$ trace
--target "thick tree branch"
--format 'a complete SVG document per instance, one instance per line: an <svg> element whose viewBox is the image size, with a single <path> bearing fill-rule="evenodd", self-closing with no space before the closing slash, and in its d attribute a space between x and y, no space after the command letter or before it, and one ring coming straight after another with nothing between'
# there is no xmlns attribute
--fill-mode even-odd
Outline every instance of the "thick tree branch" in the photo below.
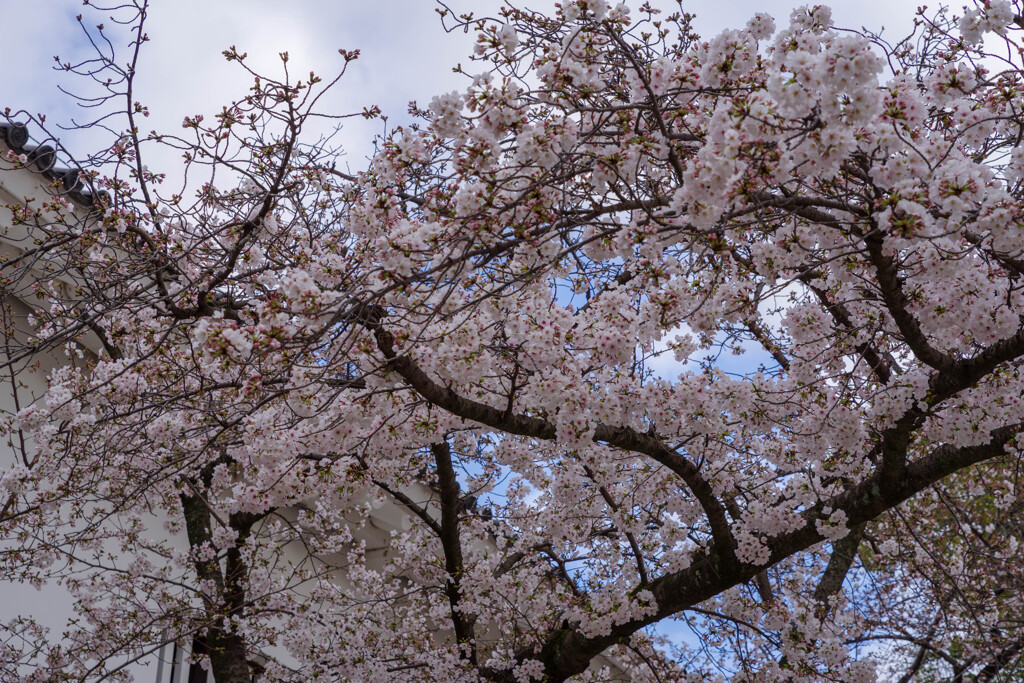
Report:
<svg viewBox="0 0 1024 683"><path fill-rule="evenodd" d="M425 400L460 417L503 430L508 433L551 441L556 439L556 426L544 419L518 414L506 416L503 411L464 397L432 380L409 357L398 355L394 349L394 337L369 318L368 324L375 334L378 347L393 369ZM670 449L655 437L639 433L629 427L613 427L599 423L594 430L593 441L602 442L626 450L647 455L678 475L697 499L709 521L716 552L720 552L726 562L734 562L732 551L735 546L723 504L718 500L711 486L703 477L696 466L685 457Z"/></svg>
<svg viewBox="0 0 1024 683"><path fill-rule="evenodd" d="M992 430L989 443L967 447L941 446L908 466L904 479L892 480L877 473L851 489L803 513L807 523L801 529L775 537L769 544L772 555L764 567L719 562L711 551L699 552L688 569L658 577L645 587L655 595L658 610L652 615L617 626L606 636L587 637L570 624L552 633L538 655L525 651L519 656L540 658L551 681L562 681L585 670L592 659L603 650L647 625L696 605L732 587L750 580L759 572L797 553L825 540L817 530L813 521L824 518L823 509L841 509L847 513L849 526L855 527L869 521L950 475L978 463L1003 456L1007 445L1024 430L1024 425L1016 424ZM491 672L491 679L497 681L512 680L497 672Z"/></svg>
<svg viewBox="0 0 1024 683"><path fill-rule="evenodd" d="M824 618L832 608L828 599L839 593L846 576L852 566L864 534L864 522L850 529L847 535L832 543L832 551L828 564L813 593L813 598L819 605L820 616Z"/></svg>
<svg viewBox="0 0 1024 683"><path fill-rule="evenodd" d="M218 683L251 683L251 678L243 636L233 631L230 625L232 615L238 614L245 604L245 586L247 571L237 545L228 550L224 572L215 556L207 559L199 559L205 552L203 548L212 548L213 541L210 510L199 494L180 496L185 516L187 536L195 557L193 565L199 580L214 590L203 594L210 625L205 634L198 634L199 647L208 653L215 678ZM247 536L253 522L239 517L236 531Z"/></svg>
<svg viewBox="0 0 1024 683"><path fill-rule="evenodd" d="M459 515L462 507L460 489L452 462L450 446L446 441L430 445L430 449L436 463L440 497L441 519L441 532L440 537L445 558L445 567L448 577L445 590L449 603L456 640L460 647L460 655L475 666L477 657L474 628L475 617L466 611L461 600L461 581L465 566L459 530Z"/></svg>
<svg viewBox="0 0 1024 683"><path fill-rule="evenodd" d="M896 264L890 256L884 254L884 237L877 228L864 237L864 241L869 259L875 270L880 293L888 311L908 346L920 360L936 370L943 371L956 364L954 358L932 347L916 319L907 308L908 301L903 289L903 284L898 274Z"/></svg>

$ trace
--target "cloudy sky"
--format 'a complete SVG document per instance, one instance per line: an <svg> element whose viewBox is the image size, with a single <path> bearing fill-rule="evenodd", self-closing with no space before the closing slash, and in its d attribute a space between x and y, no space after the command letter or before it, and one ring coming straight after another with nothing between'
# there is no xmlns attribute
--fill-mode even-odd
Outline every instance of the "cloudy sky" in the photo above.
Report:
<svg viewBox="0 0 1024 683"><path fill-rule="evenodd" d="M471 53L473 35L445 34L431 0L245 0L153 0L146 25L151 41L143 48L137 96L153 112L146 127L175 132L185 115L214 113L233 98L244 94L249 81L236 65L226 63L220 52L232 45L247 53L253 68L279 73L278 52L288 50L294 74L313 70L325 77L336 73L342 64L337 49L360 49L362 54L324 105L331 113L350 113L376 103L394 121L401 121L410 99L426 104L433 95L460 87L463 79L451 73L451 67ZM0 4L4 11L3 67L0 71L0 106L46 114L50 123L67 123L88 118L61 89L90 93L86 83L54 70L54 56L73 61L88 58L90 49L75 15L83 14L84 24L113 26L108 13L83 7L81 0L3 0ZM725 28L741 26L756 11L768 11L781 25L798 2L791 0L692 0L683 3L684 10L696 14L701 35L709 36ZM836 25L882 29L893 36L909 27L918 0L843 0L832 5ZM361 166L382 123L348 122L341 137L352 168ZM494 0L451 0L452 9L494 16L501 3ZM100 143L94 136L64 132L62 139L73 150ZM534 0L526 6L550 10L554 0ZM660 0L656 5L673 7L673 0Z"/></svg>

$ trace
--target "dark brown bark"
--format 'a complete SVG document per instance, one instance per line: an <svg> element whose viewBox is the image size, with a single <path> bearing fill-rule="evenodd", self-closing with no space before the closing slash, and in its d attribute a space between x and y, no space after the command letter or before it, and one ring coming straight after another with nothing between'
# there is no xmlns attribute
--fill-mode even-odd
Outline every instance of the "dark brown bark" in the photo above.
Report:
<svg viewBox="0 0 1024 683"><path fill-rule="evenodd" d="M494 427L508 433L551 441L556 438L555 424L540 418L517 414L509 414L485 404L460 396L448 388L436 383L410 359L394 352L394 338L377 323L370 323L376 334L378 346L392 368L427 401L461 417ZM710 484L704 479L696 465L682 455L666 446L654 436L640 433L628 427L597 424L592 441L605 443L622 449L647 455L679 476L693 494L707 516L715 545L724 551L732 551L735 547L724 505L716 497Z"/></svg>
<svg viewBox="0 0 1024 683"><path fill-rule="evenodd" d="M855 559L864 533L864 523L850 529L848 535L832 543L832 553L825 570L815 589L813 597L819 605L820 613L822 617L828 614L831 608L827 600L838 593Z"/></svg>
<svg viewBox="0 0 1024 683"><path fill-rule="evenodd" d="M239 534L239 540L226 553L224 571L216 559L196 560L193 565L199 580L215 587L215 594L204 596L208 624L204 632L197 634L196 640L201 641L206 651L216 683L252 683L245 639L228 627L230 617L240 615L246 600L244 585L247 569L236 544L243 542L256 520L250 515L231 515L230 524ZM194 549L211 542L211 514L207 504L198 493L181 496L190 547Z"/></svg>
<svg viewBox="0 0 1024 683"><path fill-rule="evenodd" d="M475 666L477 660L474 627L475 618L463 610L461 604L461 578L464 571L464 561L459 531L459 517L461 506L460 488L457 481L452 461L450 448L447 441L431 445L431 450L436 462L440 497L441 519L441 541L444 554L446 571L449 577L446 583L445 592L449 602L452 620L457 642L463 647L462 656Z"/></svg>

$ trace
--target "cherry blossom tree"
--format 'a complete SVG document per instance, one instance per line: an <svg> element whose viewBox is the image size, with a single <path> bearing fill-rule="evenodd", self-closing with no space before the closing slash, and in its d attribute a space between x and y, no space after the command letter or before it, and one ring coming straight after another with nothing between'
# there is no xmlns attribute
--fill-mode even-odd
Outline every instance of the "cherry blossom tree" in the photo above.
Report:
<svg viewBox="0 0 1024 683"><path fill-rule="evenodd" d="M766 14L707 40L695 36L687 14L575 0L546 15L510 6L495 20L456 15L439 3L441 20L479 35L466 88L412 108L413 123L390 130L363 171L341 171L330 139L308 139L327 82L312 76L256 74L249 94L212 117L187 117L180 132L145 132L146 107L132 98L136 61L121 67L96 30L97 59L65 68L97 77L112 145L82 162L92 201L77 210L64 195L14 205L21 251L2 262L5 293L33 306L31 335L7 329L6 366L17 370L45 354L67 354L40 400L19 408L5 428L24 462L3 472L1 570L12 580L62 582L76 598L77 621L55 641L23 617L6 623L2 665L38 680L117 678L162 642L185 641L218 682L260 680L575 681L801 680L1011 680L1024 663L1021 442L1024 414L1024 124L1020 3L988 0L960 13L919 14L914 34L900 42L832 26L827 7L800 8L778 25ZM132 54L145 47L144 3L103 10L135 27ZM385 510L402 511L385 544L376 542L370 526ZM146 164L158 148L178 151L182 167L158 172ZM231 47L224 56L248 71L246 56Z"/></svg>

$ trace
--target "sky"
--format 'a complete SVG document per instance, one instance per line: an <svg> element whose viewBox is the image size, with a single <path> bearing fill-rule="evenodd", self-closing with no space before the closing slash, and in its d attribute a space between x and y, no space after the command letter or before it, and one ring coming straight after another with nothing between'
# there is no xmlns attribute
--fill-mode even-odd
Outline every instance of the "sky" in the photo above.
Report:
<svg viewBox="0 0 1024 683"><path fill-rule="evenodd" d="M466 77L452 74L451 67L461 62L468 67L474 35L458 32L446 35L431 0L223 0L152 0L147 21L148 41L141 56L136 98L151 109L146 126L169 132L178 131L185 115L216 113L233 98L244 95L250 80L237 66L225 62L221 52L234 44L256 69L280 74L278 54L288 50L293 73L303 74L313 70L324 77L336 74L343 63L337 49L360 49L361 55L323 105L331 113L353 113L375 104L394 122L402 123L410 99L426 105L434 95L462 87ZM80 14L89 27L101 23L119 35L106 12L83 7L82 0L0 0L4 13L3 67L0 71L0 106L47 115L49 124L67 124L89 118L62 89L82 93L90 91L85 82L53 69L55 56L74 61L90 57L90 47L75 17ZM706 38L726 28L740 27L758 10L772 14L781 26L797 3L792 0L687 0L682 8L696 15L699 32ZM910 26L918 0L844 0L832 3L834 23L848 27L886 28L886 35L902 35ZM382 131L382 122L348 121L340 137L349 167L359 169L372 151L372 138ZM494 0L450 0L449 6L460 13L471 10L478 16L496 16L501 3ZM70 131L60 135L67 148L87 151L101 142L97 135ZM532 0L526 6L540 10L553 8L554 0ZM659 0L652 4L671 9L674 0Z"/></svg>

